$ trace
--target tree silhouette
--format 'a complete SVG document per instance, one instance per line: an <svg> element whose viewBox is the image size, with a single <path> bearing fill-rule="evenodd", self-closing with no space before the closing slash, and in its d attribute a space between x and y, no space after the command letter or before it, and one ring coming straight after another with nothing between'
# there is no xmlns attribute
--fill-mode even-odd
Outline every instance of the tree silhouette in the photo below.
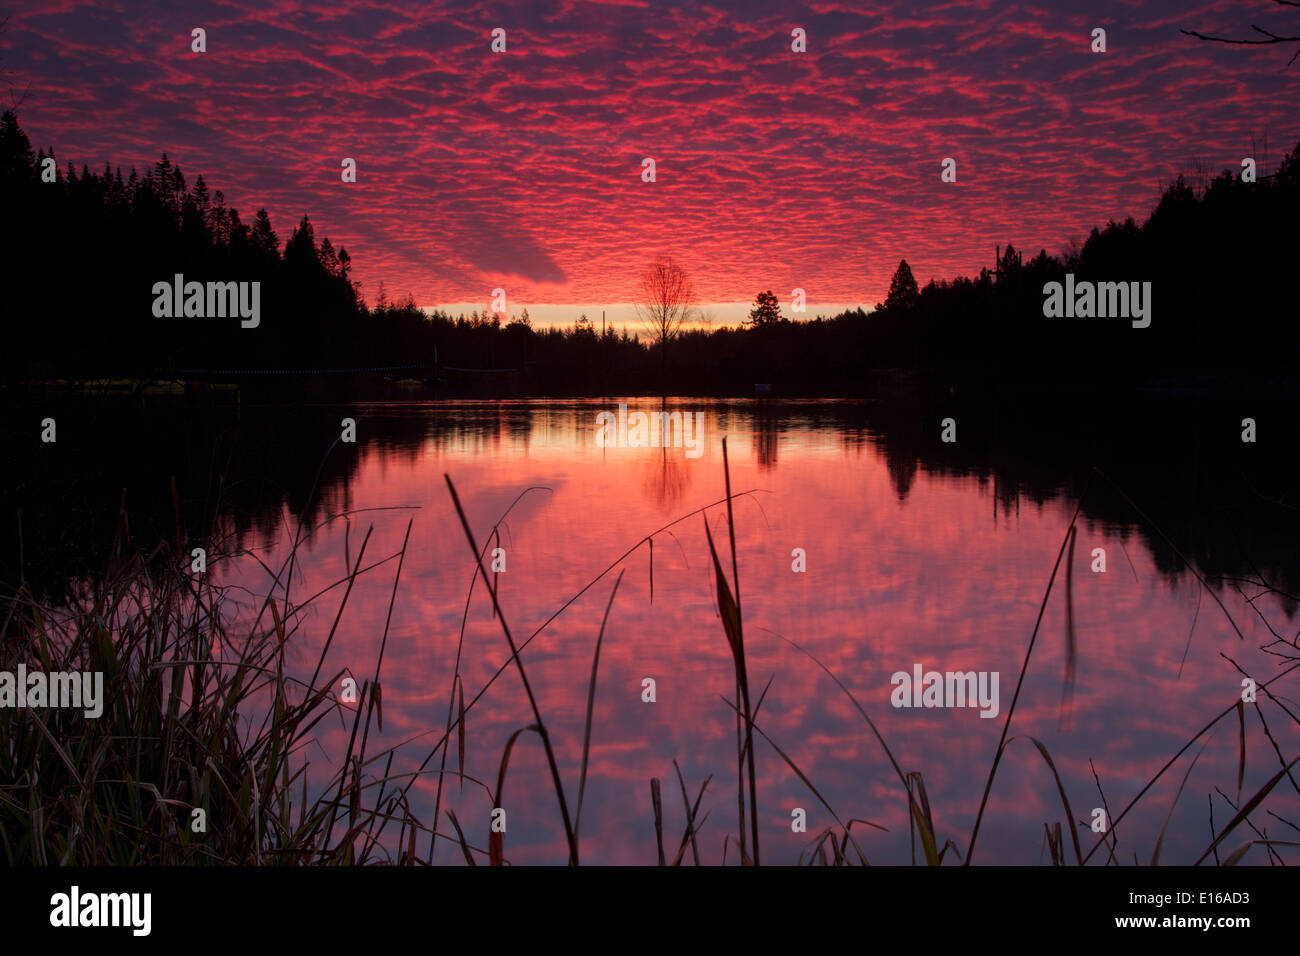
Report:
<svg viewBox="0 0 1300 956"><path fill-rule="evenodd" d="M0 180L8 182L34 180L38 172L29 139L18 124L15 114L11 111L6 111L0 121Z"/></svg>
<svg viewBox="0 0 1300 956"><path fill-rule="evenodd" d="M884 308L892 310L911 307L917 303L919 296L918 285L906 260L902 258L891 281L889 292L884 303Z"/></svg>
<svg viewBox="0 0 1300 956"><path fill-rule="evenodd" d="M697 299L693 284L681 266L666 257L660 257L648 266L641 278L641 299L636 305L637 315L650 334L652 343L659 347L661 360L661 385L666 383L667 364L666 360L668 343L680 334L684 324L695 315Z"/></svg>
<svg viewBox="0 0 1300 956"><path fill-rule="evenodd" d="M273 264L279 261L279 240L272 227L266 209L258 209L254 223L249 235L249 244L256 258L264 264Z"/></svg>
<svg viewBox="0 0 1300 956"><path fill-rule="evenodd" d="M780 310L779 301L772 291L768 290L757 295L755 308L749 313L748 325L753 328L763 328L775 326L783 320Z"/></svg>

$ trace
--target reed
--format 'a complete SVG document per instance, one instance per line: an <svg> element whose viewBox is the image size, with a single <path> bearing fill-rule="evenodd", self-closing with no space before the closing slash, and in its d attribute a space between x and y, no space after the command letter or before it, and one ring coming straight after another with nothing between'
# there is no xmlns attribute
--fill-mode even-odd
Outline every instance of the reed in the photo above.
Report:
<svg viewBox="0 0 1300 956"><path fill-rule="evenodd" d="M103 672L103 713L90 720L78 708L0 708L0 854L10 864L122 865L362 863L377 858L383 824L395 817L407 833L420 830L408 807L382 798L389 779L360 777L361 759L351 759L360 720L363 743L373 714L383 719L378 677L362 686L347 757L330 777L312 782L300 754L314 727L332 715L350 715L331 690L345 672L304 684L285 672L285 645L293 629L282 594L267 593L257 620L239 636L227 631L228 590L190 572L167 541L148 554L127 551L129 524L124 502L118 521L119 552L98 582L80 588L69 605L55 608L39 602L24 583L7 598L0 638L0 662L7 671L22 663L45 672ZM344 588L329 635L335 631L357 579L391 560L402 561L403 551L363 568L363 551L346 577L333 584ZM297 620L323 593L289 611ZM208 565L235 558L212 549Z"/></svg>

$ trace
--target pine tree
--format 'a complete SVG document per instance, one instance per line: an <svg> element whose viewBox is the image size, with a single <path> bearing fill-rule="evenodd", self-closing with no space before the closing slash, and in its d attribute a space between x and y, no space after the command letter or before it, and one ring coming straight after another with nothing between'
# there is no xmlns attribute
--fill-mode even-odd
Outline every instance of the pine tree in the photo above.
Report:
<svg viewBox="0 0 1300 956"><path fill-rule="evenodd" d="M201 174L196 179L195 184L191 192L192 200L205 225L207 226L211 200L208 189Z"/></svg>
<svg viewBox="0 0 1300 956"><path fill-rule="evenodd" d="M919 296L919 291L917 283L909 266L905 259L901 259L891 282L889 291L883 307L889 309L909 308L917 303Z"/></svg>
<svg viewBox="0 0 1300 956"><path fill-rule="evenodd" d="M19 126L15 114L11 111L6 111L0 119L0 179L9 180L31 180L37 178L38 172L29 139Z"/></svg>
<svg viewBox="0 0 1300 956"><path fill-rule="evenodd" d="M272 227L266 209L261 207L257 212L254 224L249 234L249 243L257 260L264 265L273 265L279 261L279 241Z"/></svg>
<svg viewBox="0 0 1300 956"><path fill-rule="evenodd" d="M309 271L320 264L319 253L314 238L314 229L308 216L305 215L286 243L283 259L287 267Z"/></svg>
<svg viewBox="0 0 1300 956"><path fill-rule="evenodd" d="M170 210L174 210L175 206L171 163L165 152L149 174L154 192L164 207Z"/></svg>
<svg viewBox="0 0 1300 956"><path fill-rule="evenodd" d="M333 277L341 277L341 268L339 259L327 235L321 242L319 253L320 261L327 274Z"/></svg>
<svg viewBox="0 0 1300 956"><path fill-rule="evenodd" d="M214 243L219 246L227 246L229 237L229 212L226 208L223 190L218 189L214 193L209 214L208 228Z"/></svg>

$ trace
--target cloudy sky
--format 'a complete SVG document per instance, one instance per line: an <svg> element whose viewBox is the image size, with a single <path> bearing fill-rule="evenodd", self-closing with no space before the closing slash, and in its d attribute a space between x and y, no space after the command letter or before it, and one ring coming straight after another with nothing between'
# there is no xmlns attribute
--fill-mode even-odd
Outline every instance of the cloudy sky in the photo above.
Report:
<svg viewBox="0 0 1300 956"><path fill-rule="evenodd" d="M48 1L11 7L0 43L10 102L25 93L18 115L35 146L54 147L61 162L144 167L164 152L192 179L198 172L249 220L265 205L283 241L303 213L351 254L367 300L379 290L426 305L488 303L494 287L506 288L509 308L547 320L608 309L620 321L647 260L665 253L684 263L718 320L733 321L759 289L776 290L787 312L794 287L806 289L809 315L882 300L898 259L907 257L919 279L970 274L991 263L997 243L1053 252L1111 217L1146 216L1163 185L1180 170L1236 168L1247 154L1271 168L1300 140L1300 63L1286 67L1294 47L1233 47L1196 41L1179 28L1248 37L1251 24L1300 35L1300 10L1265 0L962 2L667 3L649 0L461 4L262 0L186 4ZM340 181L345 156L357 160L357 183ZM943 158L956 159L957 182L940 182ZM190 52L194 27L206 29L206 53ZM1090 51L1095 27L1106 29L1106 53ZM506 52L491 52L493 28L506 30ZM794 28L806 31L807 52L790 49ZM656 163L656 182L641 180L646 157Z"/></svg>

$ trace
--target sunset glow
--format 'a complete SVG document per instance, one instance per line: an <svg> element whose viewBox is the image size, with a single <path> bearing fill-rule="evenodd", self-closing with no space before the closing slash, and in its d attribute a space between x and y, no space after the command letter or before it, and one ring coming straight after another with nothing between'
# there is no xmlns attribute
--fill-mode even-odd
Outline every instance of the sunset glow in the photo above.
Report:
<svg viewBox="0 0 1300 956"><path fill-rule="evenodd" d="M1300 77L1279 49L1252 56L1182 35L1180 27L1233 33L1282 14L1231 2L989 8L987 4L881 4L870 13L844 3L730 5L560 2L526 7L485 4L467 12L343 0L318 13L291 2L199 4L182 12L156 2L112 10L65 1L14 10L2 41L34 146L54 147L61 162L144 168L164 152L192 178L198 171L248 217L264 204L282 240L304 213L352 256L368 302L379 290L429 306L489 302L494 286L507 289L511 311L569 302L598 319L601 305L633 300L637 271L655 253L670 253L692 271L704 302L746 302L769 287L787 304L795 286L807 290L809 316L882 301L898 258L907 256L920 282L992 267L995 238L1054 253L1093 224L1147 214L1169 178L1202 162L1211 174L1254 154L1269 169L1295 141L1294 108ZM190 53L190 30L207 29L207 54ZM1090 52L1090 30L1108 29L1107 53ZM957 160L957 183L940 183L940 162ZM343 158L357 160L357 183L339 181ZM489 50L494 27L508 31L505 54ZM807 53L790 51L794 27L807 30ZM645 156L656 161L656 182L640 179Z"/></svg>

